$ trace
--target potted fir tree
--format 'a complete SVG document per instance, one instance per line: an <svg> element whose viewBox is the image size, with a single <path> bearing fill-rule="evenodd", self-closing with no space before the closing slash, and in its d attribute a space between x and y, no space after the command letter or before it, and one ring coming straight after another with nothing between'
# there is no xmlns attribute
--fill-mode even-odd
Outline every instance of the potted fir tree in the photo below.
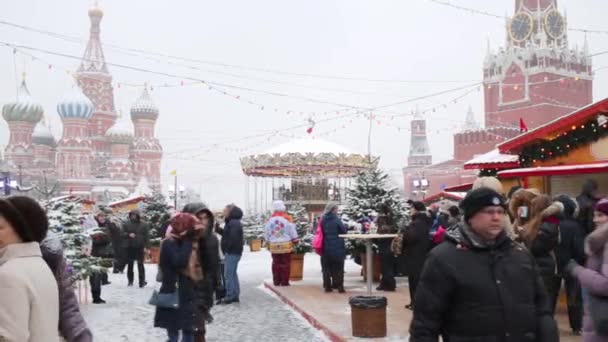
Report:
<svg viewBox="0 0 608 342"><path fill-rule="evenodd" d="M288 214L292 217L294 225L295 224L299 239L299 243L294 246L294 250L291 257L290 280L303 280L304 255L312 251L312 241L314 237L310 231L311 226L306 209L299 203L293 203L288 210Z"/></svg>
<svg viewBox="0 0 608 342"><path fill-rule="evenodd" d="M161 235L163 225L167 224L171 217L168 205L164 196L160 193L156 193L145 198L143 210L143 218L148 224L149 228L150 248L149 247L150 253L148 262L158 264L160 255L160 244L163 238Z"/></svg>

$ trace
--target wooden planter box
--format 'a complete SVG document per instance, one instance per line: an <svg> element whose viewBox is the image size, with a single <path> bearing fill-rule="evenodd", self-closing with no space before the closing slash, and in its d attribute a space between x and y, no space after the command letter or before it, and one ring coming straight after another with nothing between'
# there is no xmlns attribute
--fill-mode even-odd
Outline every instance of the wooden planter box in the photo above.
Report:
<svg viewBox="0 0 608 342"><path fill-rule="evenodd" d="M252 252L256 252L261 250L262 246L262 239L254 239L250 241L250 251Z"/></svg>
<svg viewBox="0 0 608 342"><path fill-rule="evenodd" d="M373 268L373 276L372 280L375 282L379 282L380 281L381 269L381 258L379 254L374 253L372 258ZM367 269L366 263L367 265L366 253L361 253L361 257L362 269L361 274L364 278L364 281L367 281L367 272L366 267Z"/></svg>
<svg viewBox="0 0 608 342"><path fill-rule="evenodd" d="M159 264L160 256L160 249L159 245L154 247L150 247L149 252L145 259L145 263L154 264Z"/></svg>
<svg viewBox="0 0 608 342"><path fill-rule="evenodd" d="M295 254L295 253L291 255L290 277L290 280L298 281L303 279L303 273L304 255L306 254Z"/></svg>

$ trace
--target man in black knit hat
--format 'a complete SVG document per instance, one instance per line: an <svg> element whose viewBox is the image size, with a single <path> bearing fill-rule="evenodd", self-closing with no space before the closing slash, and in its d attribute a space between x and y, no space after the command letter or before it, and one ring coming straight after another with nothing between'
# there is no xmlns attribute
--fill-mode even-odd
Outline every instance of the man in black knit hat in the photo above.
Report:
<svg viewBox="0 0 608 342"><path fill-rule="evenodd" d="M437 341L440 335L444 341L502 341L506 342L537 341L559 341L556 325L549 307L549 299L532 256L525 248L511 240L505 232L506 205L503 196L491 189L483 187L469 192L461 204L464 220L446 234L446 242L434 248L428 255L416 293L413 319L410 328L412 342Z"/></svg>

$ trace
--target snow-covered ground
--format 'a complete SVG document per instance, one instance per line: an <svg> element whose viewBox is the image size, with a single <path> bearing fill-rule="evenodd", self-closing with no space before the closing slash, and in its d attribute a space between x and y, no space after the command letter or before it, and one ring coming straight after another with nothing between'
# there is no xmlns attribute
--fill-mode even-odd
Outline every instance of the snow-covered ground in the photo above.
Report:
<svg viewBox="0 0 608 342"><path fill-rule="evenodd" d="M311 326L296 313L261 287L263 280L271 278L271 258L269 253L265 251L253 253L245 251L239 266L239 274L241 285L241 303L224 306L216 306L211 310L216 320L207 327L207 341L231 341L240 342L283 341L287 342L306 341L326 341L325 336ZM95 341L104 342L143 342L166 341L166 334L164 330L153 327L154 307L147 304L152 292L158 285L155 281L156 265L146 265L147 287L141 289L136 286L127 288L126 274L110 274L111 284L103 287L102 296L108 303L100 305L87 304L82 306L83 313L95 336ZM319 257L313 254L307 254L304 274L321 273ZM354 263L350 260L347 267Z"/></svg>

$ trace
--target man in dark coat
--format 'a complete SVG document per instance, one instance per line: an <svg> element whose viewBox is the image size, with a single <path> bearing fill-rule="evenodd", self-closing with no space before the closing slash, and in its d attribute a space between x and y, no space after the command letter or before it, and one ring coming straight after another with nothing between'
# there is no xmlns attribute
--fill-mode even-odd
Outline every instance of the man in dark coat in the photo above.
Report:
<svg viewBox="0 0 608 342"><path fill-rule="evenodd" d="M533 257L526 248L510 239L506 232L506 207L503 197L493 189L480 188L470 191L461 204L465 218L458 228L449 232L444 243L436 247L430 252L423 270L417 293L413 319L410 326L411 342L437 342L440 336L444 341L457 342L473 341L478 342L534 342L538 341L549 342L559 341L556 324L551 314L548 297Z"/></svg>
<svg viewBox="0 0 608 342"><path fill-rule="evenodd" d="M395 277L397 265L397 259L390 248L394 239L378 239L374 241L378 247L380 258L381 256L381 273L382 277L379 285L377 288L378 291L396 291L396 282ZM379 234L394 234L398 231L396 225L391 208L385 204L379 205L379 215L376 222Z"/></svg>
<svg viewBox="0 0 608 342"><path fill-rule="evenodd" d="M206 319L209 323L213 321L212 315L208 312L214 304L213 297L215 291L220 285L220 279L219 270L220 272L219 241L213 232L214 222L214 216L204 203L200 202L186 204L181 212L189 213L197 217L204 226L202 234L198 237L199 245L199 261L203 269L204 278L201 284L198 284L198 289L200 293L200 301L199 305L205 308L208 313Z"/></svg>
<svg viewBox="0 0 608 342"><path fill-rule="evenodd" d="M111 211L105 211L107 223L106 224L110 235L113 254L113 273L123 273L126 265L126 250L123 243L122 238L122 234L121 230L120 225L114 222L111 217Z"/></svg>
<svg viewBox="0 0 608 342"><path fill-rule="evenodd" d="M243 235L243 229L241 221L243 214L242 210L235 205L229 205L224 208L225 224L224 228L217 228L217 232L222 236L221 243L221 247L225 257L225 264L226 296L221 302L221 304L228 304L240 302L240 287L237 270L238 270L238 264L241 258L243 251L244 240Z"/></svg>
<svg viewBox="0 0 608 342"><path fill-rule="evenodd" d="M405 256L406 267L408 278L410 297L410 303L405 307L411 310L414 305L415 301L415 294L420 277L426 258L428 252L431 247L430 232L433 222L432 218L427 215L426 207L422 202L416 201L411 204L410 212L411 214L411 222L404 232L403 245L403 253Z"/></svg>
<svg viewBox="0 0 608 342"><path fill-rule="evenodd" d="M92 243L91 256L102 258L113 258L113 252L111 236L112 236L111 229L112 224L107 218L105 212L99 212L94 218L98 226L98 228L92 236ZM94 304L102 304L107 303L101 297L102 284L103 285L109 284L107 273L106 271L98 271L92 273L89 279L93 301Z"/></svg>
<svg viewBox="0 0 608 342"><path fill-rule="evenodd" d="M134 271L133 273L134 262L137 261L138 269L139 286L142 288L147 284L145 277L144 259L145 251L149 245L149 228L147 224L141 220L141 216L138 210L134 210L129 213L128 222L123 225L122 235L123 245L126 249L127 259L127 271L128 285L132 287L134 279Z"/></svg>
<svg viewBox="0 0 608 342"><path fill-rule="evenodd" d="M574 277L566 271L567 265L570 260L574 260L581 265L585 263L584 242L584 232L579 222L575 219L576 215L577 205L575 201L566 195L560 195L555 199L563 204L564 208L559 227L560 239L556 252L557 264L557 271L560 278L559 282L561 287L562 278L564 280L567 300L569 323L574 334L580 335L582 329L583 307L581 286L576 277ZM554 295L560 292L555 291ZM557 298L552 300L556 302Z"/></svg>
<svg viewBox="0 0 608 342"><path fill-rule="evenodd" d="M579 209L578 219L584 231L585 237L592 231L594 227L593 220L593 214L595 205L598 201L600 197L598 193L598 185L596 181L592 179L587 179L583 185L581 193L576 199Z"/></svg>
<svg viewBox="0 0 608 342"><path fill-rule="evenodd" d="M346 255L346 251L344 239L338 236L341 234L346 234L347 228L337 214L338 210L338 204L331 202L326 205L325 212L321 221L321 228L323 232L322 264L323 276L323 286L326 292L330 292L335 288L341 293L345 292L343 281L344 277L344 262Z"/></svg>

